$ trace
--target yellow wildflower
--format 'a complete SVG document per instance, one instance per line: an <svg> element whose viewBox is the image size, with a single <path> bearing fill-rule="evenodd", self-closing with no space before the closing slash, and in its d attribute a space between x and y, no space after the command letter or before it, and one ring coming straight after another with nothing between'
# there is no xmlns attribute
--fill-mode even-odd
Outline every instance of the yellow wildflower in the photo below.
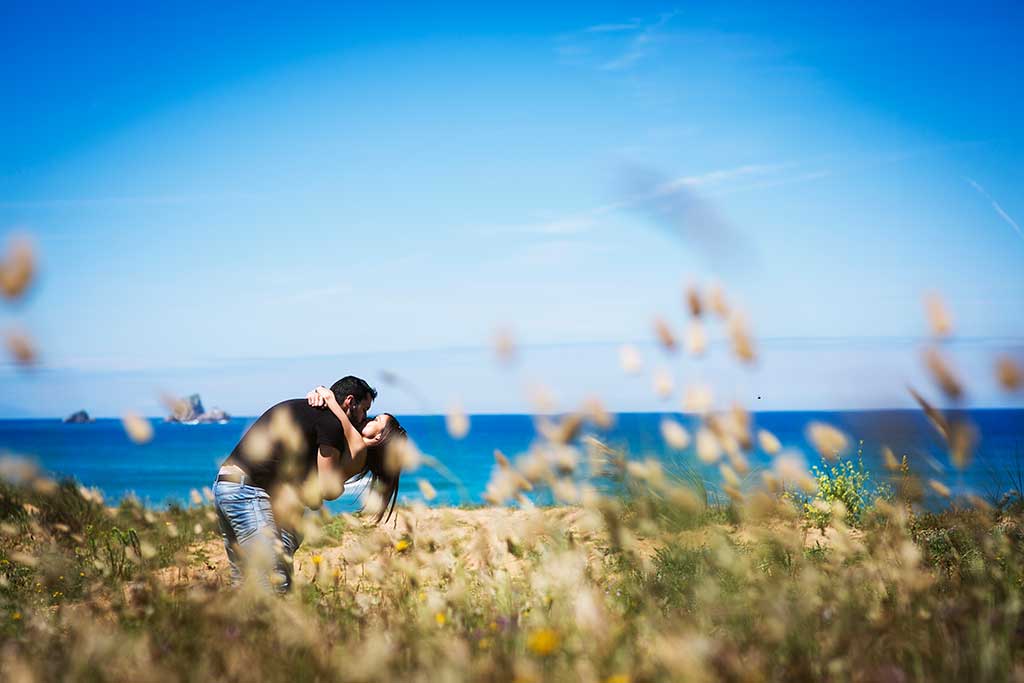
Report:
<svg viewBox="0 0 1024 683"><path fill-rule="evenodd" d="M553 629L547 628L541 628L530 633L527 639L527 648L536 655L545 656L552 654L560 645L560 639L558 634Z"/></svg>
<svg viewBox="0 0 1024 683"><path fill-rule="evenodd" d="M401 552L405 551L407 549L411 546L411 542L407 539L402 538L395 543L395 547L396 551Z"/></svg>
<svg viewBox="0 0 1024 683"><path fill-rule="evenodd" d="M321 555L318 554L314 554L311 559L314 565L318 566L322 563L323 559Z"/></svg>
<svg viewBox="0 0 1024 683"><path fill-rule="evenodd" d="M435 620L438 626L444 626L447 620L446 615L442 612L437 612L435 615Z"/></svg>
<svg viewBox="0 0 1024 683"><path fill-rule="evenodd" d="M631 683L631 677L627 674L617 674L609 676L605 679L605 683Z"/></svg>
<svg viewBox="0 0 1024 683"><path fill-rule="evenodd" d="M20 612L14 612L12 615L12 620L17 621L21 620L22 616Z"/></svg>

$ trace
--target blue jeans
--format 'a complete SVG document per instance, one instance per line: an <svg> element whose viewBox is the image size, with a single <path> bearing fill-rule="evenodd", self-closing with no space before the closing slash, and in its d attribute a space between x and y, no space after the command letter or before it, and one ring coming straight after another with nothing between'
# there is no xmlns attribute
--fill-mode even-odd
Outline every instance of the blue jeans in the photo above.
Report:
<svg viewBox="0 0 1024 683"><path fill-rule="evenodd" d="M300 535L293 530L282 529L276 524L269 494L264 489L243 483L217 481L214 485L214 503L218 516L220 529L231 568L232 584L237 586L241 582L246 571L254 571L258 581L267 588L272 586L281 593L289 591L292 585L293 556L301 541Z"/></svg>

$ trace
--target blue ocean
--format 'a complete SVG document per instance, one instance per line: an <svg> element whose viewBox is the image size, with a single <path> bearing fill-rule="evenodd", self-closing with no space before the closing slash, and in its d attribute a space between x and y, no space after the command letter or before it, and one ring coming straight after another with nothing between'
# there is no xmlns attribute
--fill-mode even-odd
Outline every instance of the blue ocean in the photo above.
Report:
<svg viewBox="0 0 1024 683"><path fill-rule="evenodd" d="M129 441L119 420L101 420L88 424L64 424L58 420L0 420L0 452L32 457L44 471L57 478L72 477L86 486L99 488L111 502L131 493L153 507L189 499L190 491L210 485L220 464L254 419L235 419L223 424L185 425L153 420L155 435L150 443L140 446ZM966 416L977 426L981 436L970 466L962 473L953 468L937 433L921 413L914 411L831 412L765 412L754 415L755 427L771 430L785 446L805 452L809 465L817 462L805 436L805 427L812 419L827 422L846 431L860 447L864 463L875 476L885 479L880 447L886 443L898 456L907 455L912 468L923 476L941 480L957 492L996 497L1016 485L1014 477L1024 469L1024 410L972 410ZM400 500L421 499L416 479L427 479L439 493L433 505L479 504L495 463L493 452L498 449L510 457L526 452L538 437L534 418L524 415L472 415L470 433L461 440L448 436L443 416L398 416L421 450L443 464L443 470L426 466L403 477ZM616 415L613 428L587 432L634 458L655 457L673 465L686 466L700 472L712 490L720 484L718 468L701 464L691 449L681 452L670 451L662 440L659 429L662 413L626 413ZM358 507L357 494L350 492L328 506L336 512ZM753 475L770 464L770 455L755 451L750 457ZM693 416L672 416L694 430L699 422Z"/></svg>

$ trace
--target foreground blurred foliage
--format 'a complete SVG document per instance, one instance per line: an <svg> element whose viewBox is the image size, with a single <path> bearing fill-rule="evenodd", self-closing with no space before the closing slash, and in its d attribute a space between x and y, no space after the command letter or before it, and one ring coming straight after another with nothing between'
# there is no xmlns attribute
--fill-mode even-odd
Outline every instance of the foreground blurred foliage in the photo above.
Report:
<svg viewBox="0 0 1024 683"><path fill-rule="evenodd" d="M403 509L395 525L374 527L358 515L317 516L315 533L296 557L298 588L284 599L225 587L227 573L211 507L197 494L192 505L154 512L131 501L107 508L97 494L68 483L0 486L0 635L4 680L516 680L647 681L666 680L1004 680L1024 676L1021 623L1024 540L1020 508L950 508L940 513L918 513L897 495L866 501L853 517L848 491L829 501L837 511L824 524L791 495L758 491L717 499L692 476L611 456L608 468L624 487L605 495L581 480L563 479L562 493L573 486L576 503L554 508Z"/></svg>

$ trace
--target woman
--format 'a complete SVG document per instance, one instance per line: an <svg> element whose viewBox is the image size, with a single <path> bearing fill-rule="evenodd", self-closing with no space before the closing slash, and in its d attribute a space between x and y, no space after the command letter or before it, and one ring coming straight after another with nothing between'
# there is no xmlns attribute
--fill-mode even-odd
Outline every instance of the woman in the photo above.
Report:
<svg viewBox="0 0 1024 683"><path fill-rule="evenodd" d="M321 489L340 495L344 490L344 483L348 481L359 481L369 474L371 478L369 485L381 498L382 504L376 516L376 522L389 521L396 503L399 486L400 470L397 458L387 458L388 449L398 446L400 440L407 438L407 433L394 416L388 413L382 413L369 420L362 426L361 433L365 446L364 457L353 460L350 468L344 468L337 473L342 489L337 491L338 481L321 481ZM307 394L307 400L311 406L328 408L346 429L350 424L349 419L333 392L322 385Z"/></svg>

